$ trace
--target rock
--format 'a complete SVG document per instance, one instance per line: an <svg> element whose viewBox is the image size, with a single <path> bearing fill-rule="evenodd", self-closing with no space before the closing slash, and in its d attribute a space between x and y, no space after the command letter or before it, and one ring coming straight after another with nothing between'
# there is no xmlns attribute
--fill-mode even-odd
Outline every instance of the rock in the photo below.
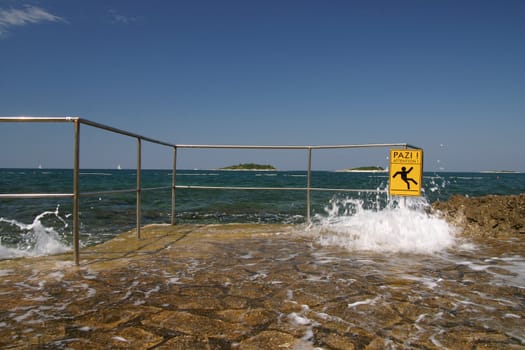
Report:
<svg viewBox="0 0 525 350"><path fill-rule="evenodd" d="M75 325L78 327L85 327L109 330L117 327L138 318L147 317L153 313L159 312L161 309L150 307L140 307L132 305L126 305L126 308L118 307L108 307L102 310L95 312L89 312L75 320Z"/></svg>
<svg viewBox="0 0 525 350"><path fill-rule="evenodd" d="M353 342L347 337L342 336L336 333L329 333L325 338L321 340L332 349L343 350L354 350L355 346Z"/></svg>
<svg viewBox="0 0 525 350"><path fill-rule="evenodd" d="M164 343L154 349L161 350L185 350L189 349L196 350L202 350L221 349L221 346L215 344L206 338L201 338L194 336L185 335L181 336L178 336L170 339Z"/></svg>
<svg viewBox="0 0 525 350"><path fill-rule="evenodd" d="M478 238L500 238L523 237L525 234L525 194L503 196L493 195L471 198L459 195L455 195L445 202L436 202L432 204L433 209L439 212L444 216L446 220L461 228L463 236Z"/></svg>
<svg viewBox="0 0 525 350"><path fill-rule="evenodd" d="M147 327L161 328L186 334L207 338L226 338L234 340L249 332L248 328L244 325L239 323L231 323L216 319L187 312L171 311L164 311L155 315L149 319L142 322Z"/></svg>
<svg viewBox="0 0 525 350"><path fill-rule="evenodd" d="M256 309L240 310L225 310L218 313L222 318L229 322L234 322L243 323L248 325L252 327L266 324L272 321L276 316L271 312L261 308Z"/></svg>
<svg viewBox="0 0 525 350"><path fill-rule="evenodd" d="M273 350L280 349L284 350L289 349L294 349L296 341L295 337L289 334L277 331L263 331L255 336L241 342L239 349L242 350Z"/></svg>

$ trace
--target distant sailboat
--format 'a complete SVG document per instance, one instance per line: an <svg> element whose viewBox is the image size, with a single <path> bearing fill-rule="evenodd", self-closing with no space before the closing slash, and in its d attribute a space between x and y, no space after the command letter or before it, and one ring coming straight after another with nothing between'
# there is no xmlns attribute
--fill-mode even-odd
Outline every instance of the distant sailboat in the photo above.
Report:
<svg viewBox="0 0 525 350"><path fill-rule="evenodd" d="M117 170L122 170L122 168L120 164L117 165Z"/></svg>
<svg viewBox="0 0 525 350"><path fill-rule="evenodd" d="M39 164L38 167L38 169L42 169L43 168L41 164Z"/></svg>

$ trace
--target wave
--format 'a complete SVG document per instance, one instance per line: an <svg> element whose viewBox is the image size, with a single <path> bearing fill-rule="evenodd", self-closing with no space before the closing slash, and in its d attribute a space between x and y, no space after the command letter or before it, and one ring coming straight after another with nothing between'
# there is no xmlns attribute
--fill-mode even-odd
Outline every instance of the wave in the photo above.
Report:
<svg viewBox="0 0 525 350"><path fill-rule="evenodd" d="M325 209L326 216L317 215L315 224L311 226L308 233L321 245L342 247L351 251L370 251L384 253L406 253L431 254L446 250L456 243L456 228L438 216L427 212L428 205L427 201L421 198L408 198L407 203L391 201L384 209L366 209L363 200L357 199L333 199Z"/></svg>
<svg viewBox="0 0 525 350"><path fill-rule="evenodd" d="M59 205L55 211L46 211L36 216L31 224L26 224L13 220L0 217L0 223L11 226L18 232L14 234L10 232L11 244L3 242L0 236L0 259L5 259L30 256L41 256L65 252L70 250L70 247L63 243L60 234L54 228L46 226L41 222L44 218L50 216L54 218L66 229L69 224L59 215Z"/></svg>

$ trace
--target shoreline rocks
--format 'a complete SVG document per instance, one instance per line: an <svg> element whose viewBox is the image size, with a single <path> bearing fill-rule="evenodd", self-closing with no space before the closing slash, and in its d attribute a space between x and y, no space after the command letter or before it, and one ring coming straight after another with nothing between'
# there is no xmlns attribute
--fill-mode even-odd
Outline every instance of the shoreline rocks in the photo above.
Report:
<svg viewBox="0 0 525 350"><path fill-rule="evenodd" d="M461 195L453 195L447 202L434 202L431 207L436 211L440 212L448 222L462 229L462 235L467 237L478 238L500 238L525 237L525 194L518 195L490 195L479 197L468 197Z"/></svg>

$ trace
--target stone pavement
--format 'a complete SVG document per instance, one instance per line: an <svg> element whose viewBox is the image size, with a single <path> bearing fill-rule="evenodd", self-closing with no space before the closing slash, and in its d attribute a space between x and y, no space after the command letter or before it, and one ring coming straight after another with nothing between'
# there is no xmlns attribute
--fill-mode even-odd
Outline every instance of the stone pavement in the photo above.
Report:
<svg viewBox="0 0 525 350"><path fill-rule="evenodd" d="M303 234L304 226L235 224L231 225L211 225L149 226L142 231L142 239L136 239L134 232L125 233L104 244L82 250L80 267L73 266L71 254L0 261L0 349L347 349L525 349L523 332L525 315L523 289L511 284L494 282L494 277L511 278L514 274L504 261L496 261L487 269L473 269L464 264L438 257L426 256L392 256L317 247L311 237ZM503 248L522 250L524 245L510 244ZM471 255L466 254L461 259L478 259L479 251Z"/></svg>

